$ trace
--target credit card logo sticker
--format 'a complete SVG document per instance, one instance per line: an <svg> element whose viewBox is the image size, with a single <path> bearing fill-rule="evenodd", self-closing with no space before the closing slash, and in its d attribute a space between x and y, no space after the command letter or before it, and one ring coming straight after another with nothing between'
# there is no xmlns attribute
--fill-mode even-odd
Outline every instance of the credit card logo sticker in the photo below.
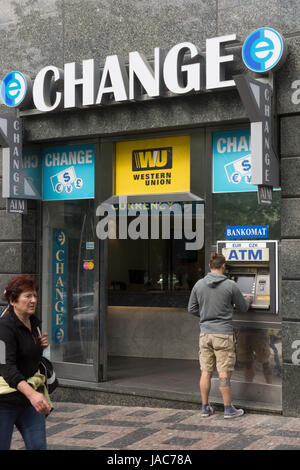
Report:
<svg viewBox="0 0 300 470"><path fill-rule="evenodd" d="M255 72L265 72L270 70L279 65L281 59L285 58L284 49L284 43L280 34L276 31L274 29L265 27L256 30L249 35L245 41L242 50L242 58L247 68Z"/></svg>

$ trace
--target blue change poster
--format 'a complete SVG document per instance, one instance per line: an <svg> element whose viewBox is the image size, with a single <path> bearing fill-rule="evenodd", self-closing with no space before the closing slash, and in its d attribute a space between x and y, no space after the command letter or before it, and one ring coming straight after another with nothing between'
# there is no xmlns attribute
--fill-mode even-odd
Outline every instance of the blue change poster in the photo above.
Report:
<svg viewBox="0 0 300 470"><path fill-rule="evenodd" d="M43 200L47 201L54 200L89 199L94 198L94 178L95 156L95 149L93 144L86 144L84 145L79 145L60 147L44 148L42 158L42 184Z"/></svg>
<svg viewBox="0 0 300 470"><path fill-rule="evenodd" d="M60 229L53 229L52 274L52 344L61 344L67 341L67 303L68 299L67 294L68 264L68 235L66 230Z"/></svg>
<svg viewBox="0 0 300 470"><path fill-rule="evenodd" d="M235 192L250 191L257 191L257 186L251 184L251 172L252 164L250 148L250 129L241 129L237 130L232 130L213 133L213 193Z"/></svg>

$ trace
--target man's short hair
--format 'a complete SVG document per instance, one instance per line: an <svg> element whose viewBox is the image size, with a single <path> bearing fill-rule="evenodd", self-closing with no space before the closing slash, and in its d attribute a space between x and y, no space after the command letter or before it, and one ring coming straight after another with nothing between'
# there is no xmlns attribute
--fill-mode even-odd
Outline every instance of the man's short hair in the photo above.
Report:
<svg viewBox="0 0 300 470"><path fill-rule="evenodd" d="M212 254L211 252L209 266L212 269L220 269L222 265L226 263L226 260L224 256L215 252L213 252Z"/></svg>

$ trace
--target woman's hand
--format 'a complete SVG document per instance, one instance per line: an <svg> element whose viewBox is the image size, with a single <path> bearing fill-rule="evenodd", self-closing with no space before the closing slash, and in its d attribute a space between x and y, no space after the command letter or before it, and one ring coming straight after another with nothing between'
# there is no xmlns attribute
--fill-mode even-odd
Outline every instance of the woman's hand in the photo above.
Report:
<svg viewBox="0 0 300 470"><path fill-rule="evenodd" d="M30 401L32 405L36 410L38 413L48 415L52 409L42 393L37 392L33 392L30 398Z"/></svg>
<svg viewBox="0 0 300 470"><path fill-rule="evenodd" d="M41 345L43 349L47 348L49 346L48 335L49 334L45 333L43 335L39 337L39 340Z"/></svg>
<svg viewBox="0 0 300 470"><path fill-rule="evenodd" d="M36 391L24 380L23 380L18 383L17 388L18 390L26 396L32 405L40 414L44 414L48 415L50 413L51 409L50 405L42 393Z"/></svg>

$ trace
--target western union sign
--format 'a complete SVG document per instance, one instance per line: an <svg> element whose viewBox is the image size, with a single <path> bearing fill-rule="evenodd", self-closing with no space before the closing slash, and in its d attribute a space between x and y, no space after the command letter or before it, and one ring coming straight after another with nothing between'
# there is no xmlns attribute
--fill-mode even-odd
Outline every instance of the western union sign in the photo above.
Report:
<svg viewBox="0 0 300 470"><path fill-rule="evenodd" d="M132 171L138 171L154 169L172 169L172 147L168 147L166 148L147 149L137 150L133 150L132 155Z"/></svg>
<svg viewBox="0 0 300 470"><path fill-rule="evenodd" d="M148 194L182 192L188 192L190 189L190 136L177 136L170 138L160 138L148 140L121 142L117 143L116 148L116 180L115 195Z"/></svg>

